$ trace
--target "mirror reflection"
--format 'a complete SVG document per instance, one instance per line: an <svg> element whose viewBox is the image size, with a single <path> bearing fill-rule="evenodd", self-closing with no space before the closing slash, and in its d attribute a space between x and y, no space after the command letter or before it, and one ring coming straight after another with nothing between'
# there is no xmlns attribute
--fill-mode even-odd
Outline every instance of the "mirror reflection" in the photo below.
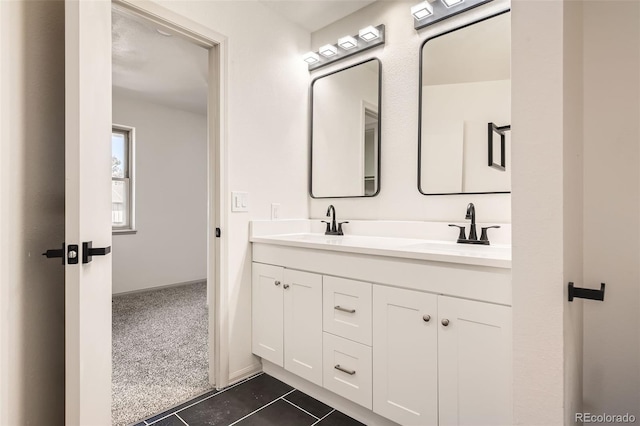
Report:
<svg viewBox="0 0 640 426"><path fill-rule="evenodd" d="M311 100L311 196L315 198L352 197L374 196L378 193L380 181L380 157L379 153L380 141L380 60L372 59L318 78L312 83Z"/></svg>
<svg viewBox="0 0 640 426"><path fill-rule="evenodd" d="M419 148L419 191L426 195L440 194L511 192L510 139L511 107L510 52L510 13L503 13L493 17L428 40L423 45L421 53L421 89L420 110L421 126Z"/></svg>

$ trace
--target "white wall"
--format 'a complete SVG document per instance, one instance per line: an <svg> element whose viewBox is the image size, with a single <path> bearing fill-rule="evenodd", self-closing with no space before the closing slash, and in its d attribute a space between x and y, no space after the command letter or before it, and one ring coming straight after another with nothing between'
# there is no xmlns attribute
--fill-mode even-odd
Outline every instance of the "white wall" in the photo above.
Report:
<svg viewBox="0 0 640 426"><path fill-rule="evenodd" d="M608 284L604 303L584 301L584 409L593 413L631 413L640 419L640 148L640 3L623 1L590 1L584 3L584 281L585 287L598 288L601 282Z"/></svg>
<svg viewBox="0 0 640 426"><path fill-rule="evenodd" d="M113 88L113 123L135 128L135 199L136 234L113 234L113 294L206 279L207 263L207 116L165 106L139 99L136 95L123 89Z"/></svg>
<svg viewBox="0 0 640 426"><path fill-rule="evenodd" d="M0 364L0 425L64 424L64 290L64 269L59 259L45 259L40 253L60 246L64 239L64 8L63 2L37 1L1 1L0 6L0 103Z"/></svg>
<svg viewBox="0 0 640 426"><path fill-rule="evenodd" d="M378 102L378 62L370 62L315 81L313 88L313 113L314 117L313 142L313 192L315 197L364 195L364 139L365 117L363 113L363 101L375 106ZM370 70L373 63L375 70Z"/></svg>
<svg viewBox="0 0 640 426"><path fill-rule="evenodd" d="M312 34L312 51L327 43L335 43L339 37L355 33L364 26L386 24L386 44L349 59L318 69L311 74L314 78L370 57L379 57L382 61L382 78L381 191L377 197L316 200L309 200L311 218L323 218L328 204L334 204L340 219L383 219L449 221L463 221L468 202L475 203L479 221L494 222L511 222L510 194L433 196L423 196L417 190L418 104L419 54L421 43L431 36L476 20L481 16L495 13L506 8L507 1L495 0L488 4L419 31L414 30L410 8L416 2L377 2Z"/></svg>
<svg viewBox="0 0 640 426"><path fill-rule="evenodd" d="M251 353L251 258L249 238L249 219L270 219L270 203L281 203L280 213L282 218L308 218L307 196L308 146L307 122L308 114L308 86L310 82L307 65L300 57L309 49L309 33L285 20L268 7L256 1L218 1L212 2L175 0L158 2L163 6L227 36L229 40L228 100L229 190L249 191L250 213L229 213L229 229L221 230L229 245L229 295L230 371L232 378L245 373L256 366L257 361Z"/></svg>

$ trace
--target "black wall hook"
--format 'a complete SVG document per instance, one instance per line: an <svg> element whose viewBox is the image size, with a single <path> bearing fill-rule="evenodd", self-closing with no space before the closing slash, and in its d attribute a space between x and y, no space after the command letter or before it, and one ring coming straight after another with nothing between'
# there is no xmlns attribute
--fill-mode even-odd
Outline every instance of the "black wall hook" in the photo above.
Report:
<svg viewBox="0 0 640 426"><path fill-rule="evenodd" d="M580 298L600 301L604 301L605 289L605 283L601 283L601 287L600 290L582 288L574 287L574 282L569 282L568 287L568 301L572 302L574 298Z"/></svg>

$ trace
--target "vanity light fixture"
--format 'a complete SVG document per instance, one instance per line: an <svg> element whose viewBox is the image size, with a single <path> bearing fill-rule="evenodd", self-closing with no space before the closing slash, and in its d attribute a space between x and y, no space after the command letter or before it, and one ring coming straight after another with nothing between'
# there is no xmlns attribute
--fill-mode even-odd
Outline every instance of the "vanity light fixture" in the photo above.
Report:
<svg viewBox="0 0 640 426"><path fill-rule="evenodd" d="M411 12L415 19L420 20L432 15L433 13L433 8L428 1L424 1L412 7L411 8Z"/></svg>
<svg viewBox="0 0 640 426"><path fill-rule="evenodd" d="M410 8L414 19L414 29L418 30L427 26L443 20L476 7L489 2L492 0L426 0Z"/></svg>
<svg viewBox="0 0 640 426"><path fill-rule="evenodd" d="M357 39L351 36L346 36L344 37L343 37L338 40L338 44L341 48L345 50L349 50L357 47L358 45Z"/></svg>
<svg viewBox="0 0 640 426"><path fill-rule="evenodd" d="M319 62L320 59L318 55L314 52L308 52L303 56L303 60L309 64L310 65Z"/></svg>
<svg viewBox="0 0 640 426"><path fill-rule="evenodd" d="M328 44L323 46L319 48L319 53L325 57L331 57L336 55L337 54L337 50L336 46Z"/></svg>
<svg viewBox="0 0 640 426"><path fill-rule="evenodd" d="M363 40L367 41L371 41L378 38L379 37L379 33L378 29L372 26L367 26L359 31L359 37Z"/></svg>
<svg viewBox="0 0 640 426"><path fill-rule="evenodd" d="M360 30L358 34L351 36L346 36L339 38L337 45L333 44L326 44L319 48L317 52L309 52L303 56L303 60L307 62L309 71L311 71L337 61L378 46L384 45L385 41L385 26L382 24L377 26L369 26Z"/></svg>

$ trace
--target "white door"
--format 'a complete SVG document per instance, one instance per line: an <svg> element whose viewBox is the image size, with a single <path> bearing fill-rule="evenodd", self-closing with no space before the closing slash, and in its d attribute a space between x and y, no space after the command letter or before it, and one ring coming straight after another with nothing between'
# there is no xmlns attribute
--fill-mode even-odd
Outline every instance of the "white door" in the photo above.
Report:
<svg viewBox="0 0 640 426"><path fill-rule="evenodd" d="M511 307L442 296L438 297L438 307L439 413L439 425L456 425L495 426L512 424L511 346Z"/></svg>
<svg viewBox="0 0 640 426"><path fill-rule="evenodd" d="M284 342L283 331L283 296L282 292L283 268L275 266L257 263L252 263L252 353L282 367L283 363L283 346Z"/></svg>
<svg viewBox="0 0 640 426"><path fill-rule="evenodd" d="M404 425L438 425L437 328L437 296L432 294L374 285L373 298L373 411Z"/></svg>
<svg viewBox="0 0 640 426"><path fill-rule="evenodd" d="M111 255L95 256L88 264L82 257L88 252L82 248L83 243L91 242L94 248L111 247L111 164L111 3L107 1L77 1L65 0L65 238L67 259L65 269L65 374L66 390L65 395L66 425L111 425ZM73 245L79 245L75 258L69 255Z"/></svg>
<svg viewBox="0 0 640 426"><path fill-rule="evenodd" d="M284 274L284 340L285 344L284 365L285 369L318 385L322 386L322 275L285 269Z"/></svg>

